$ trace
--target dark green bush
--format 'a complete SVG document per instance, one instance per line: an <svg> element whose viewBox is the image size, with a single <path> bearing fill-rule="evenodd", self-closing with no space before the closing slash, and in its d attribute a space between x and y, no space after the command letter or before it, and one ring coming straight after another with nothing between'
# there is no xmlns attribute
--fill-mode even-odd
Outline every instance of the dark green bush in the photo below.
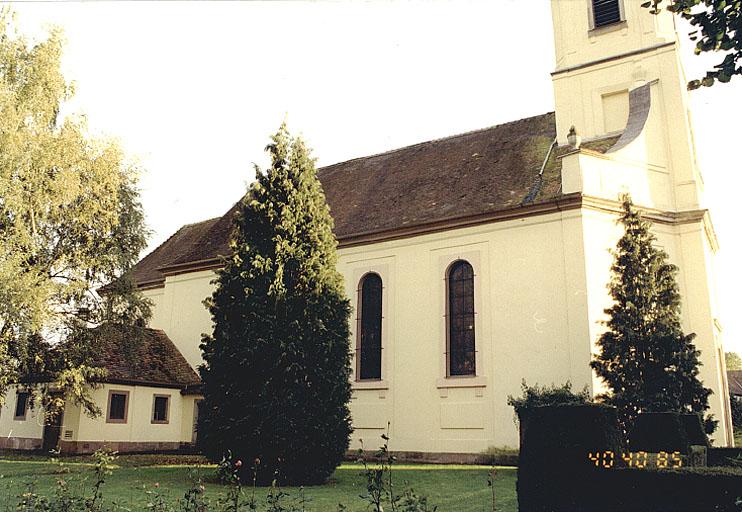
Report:
<svg viewBox="0 0 742 512"><path fill-rule="evenodd" d="M520 512L549 512L558 506L567 511L577 504L584 485L606 469L596 467L587 455L594 453L612 452L617 455L622 453L622 440L617 425L617 413L614 407L595 404L570 404L521 408L519 416L521 435L521 441L517 488Z"/></svg>
<svg viewBox="0 0 742 512"><path fill-rule="evenodd" d="M674 412L662 412L660 413L642 413L637 418L629 438L629 444L632 451L644 451L650 453L657 453L661 451L670 452L678 451L685 454L690 453L690 445L696 445L709 446L708 438L704 431L700 416L696 414L685 414Z"/></svg>

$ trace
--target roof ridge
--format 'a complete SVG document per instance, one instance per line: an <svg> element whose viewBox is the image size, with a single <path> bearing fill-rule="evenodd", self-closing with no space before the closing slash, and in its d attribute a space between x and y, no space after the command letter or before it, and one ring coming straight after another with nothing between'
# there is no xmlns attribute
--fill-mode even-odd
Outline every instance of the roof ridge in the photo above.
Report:
<svg viewBox="0 0 742 512"><path fill-rule="evenodd" d="M452 135L432 139L411 144L373 154L356 157L350 159L337 162L318 168L316 172L319 172L336 166L345 164L359 160L363 160L376 157L395 153L400 151L412 149L418 146L449 140L490 130L503 127L512 124L554 114L554 110L545 113L505 122Z"/></svg>

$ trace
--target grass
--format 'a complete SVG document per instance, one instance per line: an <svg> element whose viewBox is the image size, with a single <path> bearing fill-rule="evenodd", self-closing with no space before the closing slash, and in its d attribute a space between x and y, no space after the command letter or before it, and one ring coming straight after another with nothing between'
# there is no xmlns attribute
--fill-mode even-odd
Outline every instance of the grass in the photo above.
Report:
<svg viewBox="0 0 742 512"><path fill-rule="evenodd" d="M132 510L145 510L148 498L146 491L153 489L155 483L159 484L158 491L173 503L183 496L197 474L206 480L206 496L213 500L224 493L225 489L213 481L214 466L193 464L202 461L197 458L127 456L116 461L117 467L104 485L104 492L107 503L115 502ZM412 487L416 493L429 496L429 503L437 505L440 512L478 512L491 510L491 491L487 484L488 466L404 465L400 464L394 467L393 477L400 492L402 481ZM14 510L19 496L33 481L38 494L51 495L57 479L64 478L73 489L90 488L92 484L91 464L84 458L65 460L61 465L40 457L25 457L21 460L5 456L0 459L0 511ZM366 491L360 465L343 463L326 485L304 488L304 494L308 500L307 510L313 512L331 512L336 510L338 503L344 503L351 512L368 511L367 506L358 496ZM515 490L516 468L499 468L495 486L498 512L517 512L517 501ZM294 497L300 492L295 488L283 489ZM258 498L266 493L266 489L257 489Z"/></svg>

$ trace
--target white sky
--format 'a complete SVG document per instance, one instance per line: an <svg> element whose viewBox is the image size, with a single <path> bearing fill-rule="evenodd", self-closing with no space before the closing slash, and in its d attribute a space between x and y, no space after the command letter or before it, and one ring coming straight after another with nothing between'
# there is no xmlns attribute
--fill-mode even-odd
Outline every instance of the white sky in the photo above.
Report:
<svg viewBox="0 0 742 512"><path fill-rule="evenodd" d="M154 230L150 250L184 224L222 215L244 193L246 184L253 179L252 163L267 164L262 148L287 114L290 130L304 135L322 165L554 110L550 73L555 68L549 0L297 2L13 2L22 31L39 36L51 23L63 27L67 40L63 71L77 85L77 96L71 108L87 115L92 133L116 137L146 171L142 178L142 197L149 227ZM690 94L699 159L706 184L706 197L722 247L718 258L719 294L725 349L742 352L742 323L736 310L742 279L742 246L738 238L742 181L738 152L738 128L742 115L742 77L731 82ZM684 61L689 79L699 76L710 61L688 54Z"/></svg>

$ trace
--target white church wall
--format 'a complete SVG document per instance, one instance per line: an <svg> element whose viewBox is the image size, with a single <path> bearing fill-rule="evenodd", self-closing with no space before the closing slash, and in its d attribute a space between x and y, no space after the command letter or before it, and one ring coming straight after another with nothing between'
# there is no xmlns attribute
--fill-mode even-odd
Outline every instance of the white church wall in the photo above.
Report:
<svg viewBox="0 0 742 512"><path fill-rule="evenodd" d="M360 440L374 448L388 421L391 425L392 446L395 450L438 452L479 452L490 446L517 446L517 432L513 420L513 410L506 403L508 394L519 395L521 380L541 384L562 383L569 379L579 387L590 383L590 368L574 365L580 345L585 346L584 309L584 272L581 268L581 234L579 210L451 231L341 250L340 270L346 277L346 290L355 308L359 280L366 272L385 264L387 270L384 282L386 302L397 305L390 315L384 307L383 385L364 382L354 383L354 397L351 407L356 429L352 447L357 447ZM459 258L471 262L475 272L477 377L445 378L445 278L447 266Z"/></svg>
<svg viewBox="0 0 742 512"><path fill-rule="evenodd" d="M212 327L210 314L203 304L203 300L210 296L213 291L213 287L210 283L215 277L215 273L212 269L168 276L166 280L166 285L162 288L144 291L145 295L154 301L153 317L149 325L153 328L164 330L191 366L196 368L202 361L199 345L201 341L201 333L211 333Z"/></svg>

